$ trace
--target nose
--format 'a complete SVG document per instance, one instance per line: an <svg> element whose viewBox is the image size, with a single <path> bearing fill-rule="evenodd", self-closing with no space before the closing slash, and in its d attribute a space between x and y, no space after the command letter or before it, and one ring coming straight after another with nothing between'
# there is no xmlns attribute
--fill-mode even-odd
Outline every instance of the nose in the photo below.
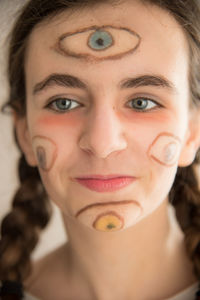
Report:
<svg viewBox="0 0 200 300"><path fill-rule="evenodd" d="M112 108L108 107L104 107L103 109L97 109L93 112L92 112L88 118L86 126L84 126L81 136L79 140L79 146L82 150L86 152L94 155L99 158L106 158L112 153L121 151L127 147L127 143L125 134L123 131L122 123L119 118L113 107Z"/></svg>

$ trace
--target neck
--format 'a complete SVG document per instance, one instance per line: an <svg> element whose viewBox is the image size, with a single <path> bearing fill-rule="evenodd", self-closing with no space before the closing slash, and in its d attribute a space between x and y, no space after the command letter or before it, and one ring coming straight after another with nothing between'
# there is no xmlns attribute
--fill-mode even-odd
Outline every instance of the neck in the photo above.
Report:
<svg viewBox="0 0 200 300"><path fill-rule="evenodd" d="M183 236L177 225L173 220L172 213L167 200L162 203L162 204L157 210L134 226L123 231L110 233L100 232L91 229L70 220L63 215L63 219L65 224L69 241L67 245L70 258L70 270L80 277L85 286L88 286L88 291L93 292L93 299L129 299L133 288L133 283L137 287L138 291L144 289L145 284L153 286L161 274L161 270L166 273L166 266L172 263L171 259L174 255L178 246L180 252L180 242Z"/></svg>

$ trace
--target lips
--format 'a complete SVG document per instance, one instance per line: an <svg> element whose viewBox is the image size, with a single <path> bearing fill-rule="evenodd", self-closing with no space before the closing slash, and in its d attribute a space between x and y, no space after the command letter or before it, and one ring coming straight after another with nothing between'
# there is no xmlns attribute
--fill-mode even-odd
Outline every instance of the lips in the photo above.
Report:
<svg viewBox="0 0 200 300"><path fill-rule="evenodd" d="M80 184L89 189L98 192L111 192L124 188L132 183L137 178L130 176L119 176L110 175L106 176L98 175L93 176L78 178L76 178L76 181Z"/></svg>

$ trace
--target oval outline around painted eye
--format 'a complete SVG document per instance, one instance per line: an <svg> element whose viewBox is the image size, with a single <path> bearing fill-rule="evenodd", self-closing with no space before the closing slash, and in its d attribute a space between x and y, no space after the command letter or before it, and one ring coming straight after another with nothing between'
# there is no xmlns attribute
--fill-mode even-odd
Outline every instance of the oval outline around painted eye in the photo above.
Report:
<svg viewBox="0 0 200 300"><path fill-rule="evenodd" d="M64 56L70 56L76 58L97 61L112 59L119 59L125 55L133 53L139 46L141 41L141 37L137 33L132 30L128 28L109 25L103 26L92 26L71 32L66 33L61 35L58 40L54 48L55 51ZM113 41L112 45L101 50L92 49L88 44L88 42L92 35L94 35L98 31L106 32L111 35ZM90 31L92 32L86 38L85 45L88 49L84 53L84 51L81 52L78 50L82 48L78 45L76 41L71 47L75 47L75 50L71 49L67 42L69 43L68 38L69 40L74 36L80 34L80 35L84 34ZM116 42L116 37L123 42L123 40L127 42L126 45L122 42L121 44L125 49L121 50L116 47L121 48L119 44L119 47ZM114 53L108 53L114 46L116 49L114 48Z"/></svg>

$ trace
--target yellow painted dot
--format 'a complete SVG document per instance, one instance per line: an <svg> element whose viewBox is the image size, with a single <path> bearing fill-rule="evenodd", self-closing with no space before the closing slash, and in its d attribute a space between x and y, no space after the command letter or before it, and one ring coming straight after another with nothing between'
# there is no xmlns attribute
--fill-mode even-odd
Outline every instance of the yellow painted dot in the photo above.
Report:
<svg viewBox="0 0 200 300"><path fill-rule="evenodd" d="M123 224L123 222L121 218L116 215L112 214L105 214L103 215L102 215L98 218L97 219L94 223L94 227L96 230L103 231L116 231L122 228Z"/></svg>

